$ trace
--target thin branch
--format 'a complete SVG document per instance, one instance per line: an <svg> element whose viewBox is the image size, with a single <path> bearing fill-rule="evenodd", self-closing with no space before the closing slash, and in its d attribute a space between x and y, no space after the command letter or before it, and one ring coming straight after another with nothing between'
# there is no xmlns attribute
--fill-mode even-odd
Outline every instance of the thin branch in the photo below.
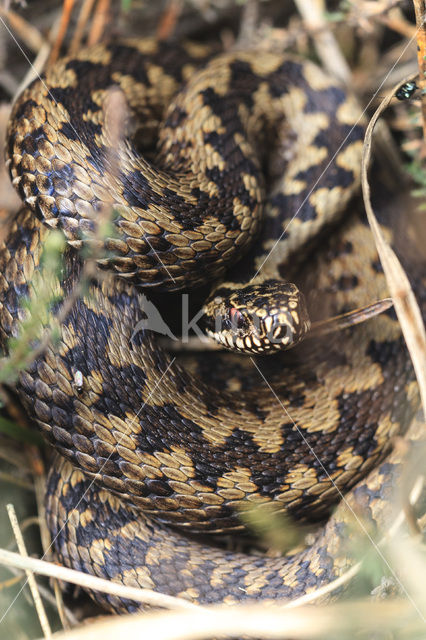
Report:
<svg viewBox="0 0 426 640"><path fill-rule="evenodd" d="M26 570L26 574L40 623L45 638L48 640L52 637L52 633L46 613L33 572ZM27 551L23 537L19 525L15 510L12 504L7 504L7 511L15 537L18 549L23 559L28 559Z"/></svg>
<svg viewBox="0 0 426 640"><path fill-rule="evenodd" d="M27 72L19 85L15 94L15 98L25 89L30 82L40 76L44 69L50 54L52 45L51 43L55 41L60 28L61 20L59 16L54 22L49 32L47 39L44 40L42 46L38 52L36 57L29 67Z"/></svg>
<svg viewBox="0 0 426 640"><path fill-rule="evenodd" d="M82 5L80 11L74 31L68 52L70 56L77 54L78 50L82 45L83 34L86 27L95 2L95 0L85 0Z"/></svg>
<svg viewBox="0 0 426 640"><path fill-rule="evenodd" d="M424 632L424 619L414 617L412 609L407 601L401 599L384 602L375 602L370 599L337 604L326 607L313 607L308 605L302 608L284 611L281 606L271 603L267 606L257 603L230 606L214 605L202 610L191 612L169 612L142 614L134 614L113 618L57 636L58 640L115 640L119 637L124 637L130 640L142 638L155 638L155 640L203 640L214 637L242 637L281 640L289 638L293 640L312 640L329 637L353 637L355 621L363 620L358 625L371 631L388 630L405 633L407 628L415 634Z"/></svg>
<svg viewBox="0 0 426 640"><path fill-rule="evenodd" d="M323 0L295 0L296 6L304 21L306 27L312 36L316 51L325 69L334 77L338 79L346 85L350 84L351 76L351 71L345 59L325 17L325 5Z"/></svg>
<svg viewBox="0 0 426 640"><path fill-rule="evenodd" d="M45 602L49 603L53 607L57 606L57 601L54 596L49 589L41 584L39 584L38 589ZM66 618L66 626L63 627L67 629L78 625L79 620L69 608L63 606L63 613ZM8 565L7 570L15 577L12 579L23 583L23 575L22 570ZM3 586L8 587L4 583L0 583L0 592ZM54 584L59 584L57 580ZM58 609L58 613L61 614L61 613Z"/></svg>
<svg viewBox="0 0 426 640"><path fill-rule="evenodd" d="M423 121L423 143L421 156L426 159L426 0L413 0L415 12L417 28L417 52L419 71L419 85L421 97L421 106Z"/></svg>
<svg viewBox="0 0 426 640"><path fill-rule="evenodd" d="M201 608L186 600L155 592L151 590L125 586L121 584L110 581L41 560L28 557L23 557L17 553L0 549L0 564L34 572L78 585L83 588L98 591L122 598L152 606L173 609L191 609L196 610Z"/></svg>
<svg viewBox="0 0 426 640"><path fill-rule="evenodd" d="M169 0L164 12L160 17L156 32L157 38L159 40L166 40L171 37L176 27L177 22L183 9L183 4L182 0Z"/></svg>
<svg viewBox="0 0 426 640"><path fill-rule="evenodd" d="M110 4L110 0L98 0L97 4L92 20L92 26L88 38L88 45L91 46L101 41L103 35L107 24L110 19L111 8Z"/></svg>
<svg viewBox="0 0 426 640"><path fill-rule="evenodd" d="M60 22L58 32L53 46L51 52L49 60L49 65L53 64L58 59L63 41L65 37L68 27L70 21L71 15L75 2L75 0L64 0Z"/></svg>
<svg viewBox="0 0 426 640"><path fill-rule="evenodd" d="M39 30L18 14L11 10L7 10L2 6L0 6L0 16L6 19L10 27L23 43L31 50L37 54L42 48L45 41L43 36Z"/></svg>
<svg viewBox="0 0 426 640"><path fill-rule="evenodd" d="M366 212L386 278L390 293L394 301L395 310L412 360L419 386L423 407L424 416L426 416L426 335L421 313L407 277L395 253L385 240L372 208L370 194L370 188L368 180L368 169L371 156L372 136L376 123L393 98L397 90L408 81L412 80L417 76L412 76L394 87L381 103L371 119L366 131L362 161L362 190Z"/></svg>

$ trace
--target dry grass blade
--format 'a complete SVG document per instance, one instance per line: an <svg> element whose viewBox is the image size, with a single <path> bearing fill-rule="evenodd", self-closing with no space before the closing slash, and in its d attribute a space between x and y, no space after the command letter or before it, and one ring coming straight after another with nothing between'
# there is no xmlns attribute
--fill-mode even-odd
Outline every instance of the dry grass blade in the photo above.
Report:
<svg viewBox="0 0 426 640"><path fill-rule="evenodd" d="M200 640L213 637L240 637L274 639L311 640L330 637L341 638L353 637L354 623L359 620L361 614L366 628L383 631L392 629L403 633L397 637L404 637L407 630L421 634L424 629L424 622L413 615L413 610L410 604L401 600L380 603L363 600L321 608L308 606L295 610L283 610L281 606L272 603L267 607L259 603L248 605L223 606L217 605L193 612L169 612L142 614L136 614L114 618L66 633L57 635L58 640L112 640L124 636L130 640L138 638L155 638L155 640Z"/></svg>
<svg viewBox="0 0 426 640"><path fill-rule="evenodd" d="M69 55L73 55L77 54L78 50L82 46L83 34L89 20L89 18L94 6L95 0L85 0L80 8L80 12L78 17L76 26L73 33L71 43L69 49Z"/></svg>
<svg viewBox="0 0 426 640"><path fill-rule="evenodd" d="M362 187L364 202L368 219L387 281L388 287L394 302L395 308L414 367L420 390L424 413L426 417L426 334L420 310L405 272L392 248L386 243L372 208L370 196L370 187L367 174L371 156L372 136L376 123L382 113L387 107L398 89L409 80L413 80L417 76L412 76L394 87L381 103L371 119L366 131L362 161Z"/></svg>
<svg viewBox="0 0 426 640"><path fill-rule="evenodd" d="M44 44L44 38L40 31L21 16L13 11L7 10L2 6L0 6L0 14L8 23L10 27L23 43L31 50L37 53L41 50Z"/></svg>
<svg viewBox="0 0 426 640"><path fill-rule="evenodd" d="M53 46L51 52L49 60L49 64L52 64L58 59L62 44L66 34L70 20L72 11L74 6L75 0L64 0L60 23L57 35Z"/></svg>
<svg viewBox="0 0 426 640"><path fill-rule="evenodd" d="M183 599L166 595L149 590L126 586L103 579L41 560L22 556L16 553L0 549L0 564L34 572L78 585L83 588L102 592L122 598L131 600L152 606L173 609L191 609L196 610L201 608Z"/></svg>
<svg viewBox="0 0 426 640"><path fill-rule="evenodd" d="M183 8L183 4L182 0L169 0L165 10L160 19L157 29L157 38L160 40L166 40L171 37L175 29L178 20Z"/></svg>
<svg viewBox="0 0 426 640"><path fill-rule="evenodd" d="M406 38L411 39L415 34L416 29L414 25L404 16L400 7L395 7L387 11L389 12L378 16L378 20L384 24L389 28L393 30L401 35Z"/></svg>
<svg viewBox="0 0 426 640"><path fill-rule="evenodd" d="M38 588L33 572L26 570L27 579L31 591L35 606L44 635L44 637L48 640L52 637L52 634L46 613ZM23 559L27 559L28 557L26 546L20 529L15 510L12 504L7 504L7 510L19 551Z"/></svg>
<svg viewBox="0 0 426 640"><path fill-rule="evenodd" d="M423 124L423 134L422 157L426 159L426 0L413 0L415 12L417 28L417 54L419 70L419 87L421 90L421 105Z"/></svg>
<svg viewBox="0 0 426 640"><path fill-rule="evenodd" d="M338 79L346 85L350 83L351 73L347 63L337 43L334 35L329 28L329 24L326 19L325 14L325 5L324 0L295 0L296 6L304 21L306 27L312 36L317 53L324 67L330 74Z"/></svg>
<svg viewBox="0 0 426 640"><path fill-rule="evenodd" d="M111 8L110 4L110 0L98 0L96 8L93 17L92 22L92 26L88 38L88 45L91 46L101 41L104 32L107 24L110 19Z"/></svg>
<svg viewBox="0 0 426 640"><path fill-rule="evenodd" d="M51 44L55 39L59 30L61 18L59 17L54 23L49 32L47 39L43 40L43 43L39 50L35 59L31 62L22 48L16 39L13 32L7 27L9 34L16 43L20 51L29 64L29 68L23 79L21 81L15 93L15 98L21 93L32 80L39 77L45 67L51 51Z"/></svg>

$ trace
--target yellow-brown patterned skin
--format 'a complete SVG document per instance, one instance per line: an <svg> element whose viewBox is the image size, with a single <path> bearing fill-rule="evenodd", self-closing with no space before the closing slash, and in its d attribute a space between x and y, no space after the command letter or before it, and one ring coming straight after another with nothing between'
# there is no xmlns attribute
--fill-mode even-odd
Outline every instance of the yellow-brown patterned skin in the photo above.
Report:
<svg viewBox="0 0 426 640"><path fill-rule="evenodd" d="M393 311L331 337L307 341L288 355L255 360L276 396L253 367L219 354L215 365L209 355L183 366L161 348L153 332L133 329L145 318L144 298L135 284L174 290L216 278L249 247L261 227L258 243L237 269L262 269L265 278L285 277L293 269L296 282L307 285L307 305L314 319L339 314L388 295L368 227L355 211L300 270L294 254L340 217L358 185L362 130L356 105L315 66L284 55L253 52L225 54L208 62L206 48L187 43L175 49L149 41L129 41L82 51L76 59L62 61L27 89L14 107L9 130L8 156L11 176L25 203L0 251L0 345L17 336L26 311L21 302L32 295L30 281L39 270L40 255L50 227L62 227L71 246L53 289L65 296L79 278L80 260L76 252L96 230L94 212L113 204L117 231L104 243L110 255L100 263L125 277L104 274L79 297L61 326L61 337L21 375L17 389L31 416L60 453L85 473L84 477L64 462L51 473L48 501L49 522L63 563L129 584L137 584L202 602L247 598L295 597L331 580L347 566L341 552L345 518L332 520L313 546L301 554L274 560L232 554L193 543L183 532L229 532L245 528L238 512L249 507L268 508L302 519L318 519L347 491L360 482L356 495L368 494L368 505L383 504L389 481L389 465L372 471L389 452L393 435L404 433L418 404L417 384ZM111 83L123 89L132 116L141 116L148 125L145 158L128 139L120 142L116 156L109 147L106 96ZM265 148L276 150L281 168L266 196L261 166L265 164ZM132 608L132 604L109 600L103 603L112 608ZM390 218L383 217L383 230L393 240ZM87 478L96 482L85 495ZM160 141L153 151L153 131ZM109 173L110 161L118 171Z"/></svg>

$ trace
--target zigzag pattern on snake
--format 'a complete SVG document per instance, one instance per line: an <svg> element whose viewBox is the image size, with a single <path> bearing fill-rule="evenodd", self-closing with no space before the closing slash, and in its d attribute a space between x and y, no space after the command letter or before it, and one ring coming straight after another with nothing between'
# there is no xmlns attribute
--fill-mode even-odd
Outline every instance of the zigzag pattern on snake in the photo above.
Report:
<svg viewBox="0 0 426 640"><path fill-rule="evenodd" d="M0 345L17 336L26 312L21 302L33 294L30 281L40 270L40 255L50 227L61 227L69 242L64 268L53 288L61 299L73 289L81 271L80 249L96 235L96 218L106 205L113 207L116 232L106 239L100 266L122 276L102 275L78 298L61 327L61 336L20 377L17 389L29 413L59 453L81 471L61 459L49 475L47 512L58 555L66 565L116 580L203 602L298 596L338 577L348 565L343 543L348 518L342 507L308 549L279 559L225 552L185 534L244 530L239 511L248 507L281 511L301 519L321 519L344 492L359 483L347 500L353 505L359 496L373 520L379 522L393 470L392 460L372 471L389 454L392 436L405 432L419 402L415 379L393 310L364 324L320 340L308 340L288 354L255 360L276 394L275 398L251 364L216 354L186 363L173 360L148 330L132 331L144 315L140 287L178 290L220 278L243 253L247 256L232 269L234 277L253 275L262 264L261 278L276 277L305 285L310 315L319 319L360 307L388 294L368 226L355 212L334 230L357 186L363 133L355 103L314 65L286 55L252 52L224 54L208 61L209 51L199 44L165 45L149 41L124 41L82 51L74 60L64 59L22 93L12 112L7 153L11 177L25 203L0 251ZM125 124L127 136L112 149L107 105L111 85L123 90L129 111ZM136 605L108 596L96 597L113 610L134 609ZM389 240L393 240L389 205L381 221ZM83 377L82 389L73 384L77 371ZM323 247L311 255L314 241ZM311 259L304 267L300 252ZM56 300L51 315L61 307Z"/></svg>

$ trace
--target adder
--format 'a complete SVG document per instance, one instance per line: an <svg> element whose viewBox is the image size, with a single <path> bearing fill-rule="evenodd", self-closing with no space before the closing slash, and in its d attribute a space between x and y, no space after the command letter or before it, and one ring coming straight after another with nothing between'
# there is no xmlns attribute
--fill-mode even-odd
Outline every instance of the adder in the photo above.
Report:
<svg viewBox="0 0 426 640"><path fill-rule="evenodd" d="M390 454L393 436L405 432L419 404L416 382L396 317L392 310L362 324L321 338L309 337L309 320L294 281L306 294L306 307L315 322L359 308L387 296L386 282L360 204L347 204L358 189L363 130L357 103L316 65L289 55L264 52L231 52L212 57L209 48L197 43L165 44L143 39L99 45L59 61L24 91L13 107L8 132L7 165L24 204L0 250L0 344L7 353L10 338L17 338L43 276L42 250L52 229L61 228L68 241L61 270L51 283L52 299L42 323L46 331L84 275L84 257L94 249L101 270L78 295L61 322L60 333L19 377L17 390L29 414L58 453L47 487L48 522L58 557L68 566L128 584L149 588L202 603L251 599L293 598L311 591L341 575L351 562L346 546L351 510L362 502L363 511L375 524L382 524L399 454ZM142 293L189 290L212 280L223 331L217 339L255 353L272 350L243 333L251 314L281 342L301 342L287 353L247 358L217 353L181 362L164 351L152 330L133 331L144 317ZM318 521L350 489L350 493L310 546L279 558L228 551L206 541L206 535L245 531L245 509L259 514L282 513L301 520ZM108 108L112 86L125 96L124 136L114 139L114 114ZM95 597L110 610L135 610L137 604L99 593ZM392 202L383 205L381 223L389 241L395 239ZM100 235L97 222L105 217L111 211L113 230ZM270 296L286 292L284 302Z"/></svg>

